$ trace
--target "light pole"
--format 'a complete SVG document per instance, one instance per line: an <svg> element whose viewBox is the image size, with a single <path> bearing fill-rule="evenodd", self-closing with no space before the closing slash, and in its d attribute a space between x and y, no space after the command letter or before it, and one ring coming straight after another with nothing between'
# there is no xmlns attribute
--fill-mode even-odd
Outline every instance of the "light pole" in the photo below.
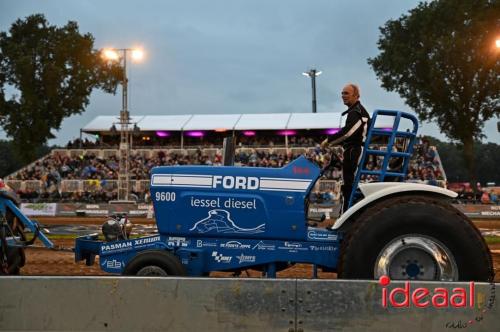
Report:
<svg viewBox="0 0 500 332"><path fill-rule="evenodd" d="M315 113L316 113L316 76L319 76L322 72L315 69L311 69L310 71L301 73L305 76L307 76L311 77L312 91L312 112Z"/></svg>
<svg viewBox="0 0 500 332"><path fill-rule="evenodd" d="M131 122L130 115L128 109L128 87L127 68L126 70L128 52L132 53L132 59L136 60L140 60L144 57L142 50L125 48L119 49L115 48L104 50L103 54L105 58L111 61L123 61L122 97L122 108L119 119L120 129L119 162L118 185L118 201L128 201L130 192L129 181L130 177L129 170L129 162L131 142L131 137L129 130L130 125L134 124L134 130L139 129L135 124ZM122 53L121 57L119 53Z"/></svg>

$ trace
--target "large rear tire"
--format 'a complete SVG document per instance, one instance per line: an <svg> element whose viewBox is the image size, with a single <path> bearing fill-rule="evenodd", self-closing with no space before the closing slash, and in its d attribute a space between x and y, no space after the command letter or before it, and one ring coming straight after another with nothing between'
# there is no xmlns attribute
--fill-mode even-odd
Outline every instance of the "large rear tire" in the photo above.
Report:
<svg viewBox="0 0 500 332"><path fill-rule="evenodd" d="M376 279L385 274L392 279L456 281L490 281L493 275L492 259L488 248L479 231L466 216L449 204L449 202L438 197L413 195L387 199L370 207L357 218L342 243L338 270L339 278L354 279Z"/></svg>
<svg viewBox="0 0 500 332"><path fill-rule="evenodd" d="M135 256L127 265L124 270L123 275L148 276L186 276L186 270L177 257L171 253L166 251L156 251L144 251Z"/></svg>

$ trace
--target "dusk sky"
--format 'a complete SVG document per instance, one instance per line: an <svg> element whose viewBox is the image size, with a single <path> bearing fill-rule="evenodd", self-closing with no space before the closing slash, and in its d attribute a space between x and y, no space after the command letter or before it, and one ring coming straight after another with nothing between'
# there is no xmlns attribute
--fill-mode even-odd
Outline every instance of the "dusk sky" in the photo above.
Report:
<svg viewBox="0 0 500 332"><path fill-rule="evenodd" d="M340 99L340 91L346 82L358 83L361 89L361 101L370 112L376 109L396 109L411 111L399 96L382 89L366 58L377 56L378 28L390 19L396 19L419 3L415 0L309 0L271 0L127 1L6 0L0 0L0 31L7 31L15 20L36 13L43 13L50 24L62 26L70 20L78 22L81 34L89 32L95 37L95 48L114 47L120 48L140 46L145 50L145 59L140 63L128 62L130 109L132 115L165 115L169 114L311 112L311 81L300 73L314 68L323 72L317 79L318 112L342 112L345 108ZM95 90L85 113L66 119L50 144L62 144L79 136L79 129L99 115L118 115L121 108L121 87L114 96ZM500 143L495 118L487 123L484 130L488 141ZM420 132L444 139L435 125L423 123Z"/></svg>

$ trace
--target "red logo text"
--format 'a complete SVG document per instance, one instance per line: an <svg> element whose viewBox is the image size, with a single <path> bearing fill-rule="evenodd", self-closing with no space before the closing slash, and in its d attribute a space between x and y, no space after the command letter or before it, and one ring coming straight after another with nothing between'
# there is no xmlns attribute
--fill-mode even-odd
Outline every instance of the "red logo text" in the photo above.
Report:
<svg viewBox="0 0 500 332"><path fill-rule="evenodd" d="M474 282L470 282L468 287L454 288L450 291L446 288L438 287L431 289L424 287L419 287L412 290L410 281L406 281L403 287L395 287L389 290L388 287L391 281L389 277L385 275L379 278L379 283L382 287L382 296L381 301L384 308L390 307L399 308L407 308L412 306L422 308L432 306L436 308L447 308L451 306L456 308L467 307L474 308L475 304L475 287Z"/></svg>

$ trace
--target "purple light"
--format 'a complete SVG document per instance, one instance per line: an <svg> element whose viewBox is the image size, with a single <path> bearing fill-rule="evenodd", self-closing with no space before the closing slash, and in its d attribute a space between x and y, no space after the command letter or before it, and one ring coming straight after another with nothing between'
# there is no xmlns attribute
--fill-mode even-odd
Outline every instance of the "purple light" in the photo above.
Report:
<svg viewBox="0 0 500 332"><path fill-rule="evenodd" d="M336 128L338 129L327 129L326 132L325 130L326 134L331 135L333 135L339 132L340 129Z"/></svg>
<svg viewBox="0 0 500 332"><path fill-rule="evenodd" d="M256 135L255 131L243 131L243 135L246 136L254 136Z"/></svg>
<svg viewBox="0 0 500 332"><path fill-rule="evenodd" d="M203 137L204 135L205 134L201 131L188 131L190 132L186 132L186 136L195 137Z"/></svg>
<svg viewBox="0 0 500 332"><path fill-rule="evenodd" d="M392 128L382 128L383 131L388 131L388 132L392 131Z"/></svg>
<svg viewBox="0 0 500 332"><path fill-rule="evenodd" d="M156 136L164 138L165 137L169 137L170 135L170 133L165 131L156 131Z"/></svg>
<svg viewBox="0 0 500 332"><path fill-rule="evenodd" d="M292 130L281 130L283 131L278 131L278 135L285 136L291 136L296 135L296 131Z"/></svg>

